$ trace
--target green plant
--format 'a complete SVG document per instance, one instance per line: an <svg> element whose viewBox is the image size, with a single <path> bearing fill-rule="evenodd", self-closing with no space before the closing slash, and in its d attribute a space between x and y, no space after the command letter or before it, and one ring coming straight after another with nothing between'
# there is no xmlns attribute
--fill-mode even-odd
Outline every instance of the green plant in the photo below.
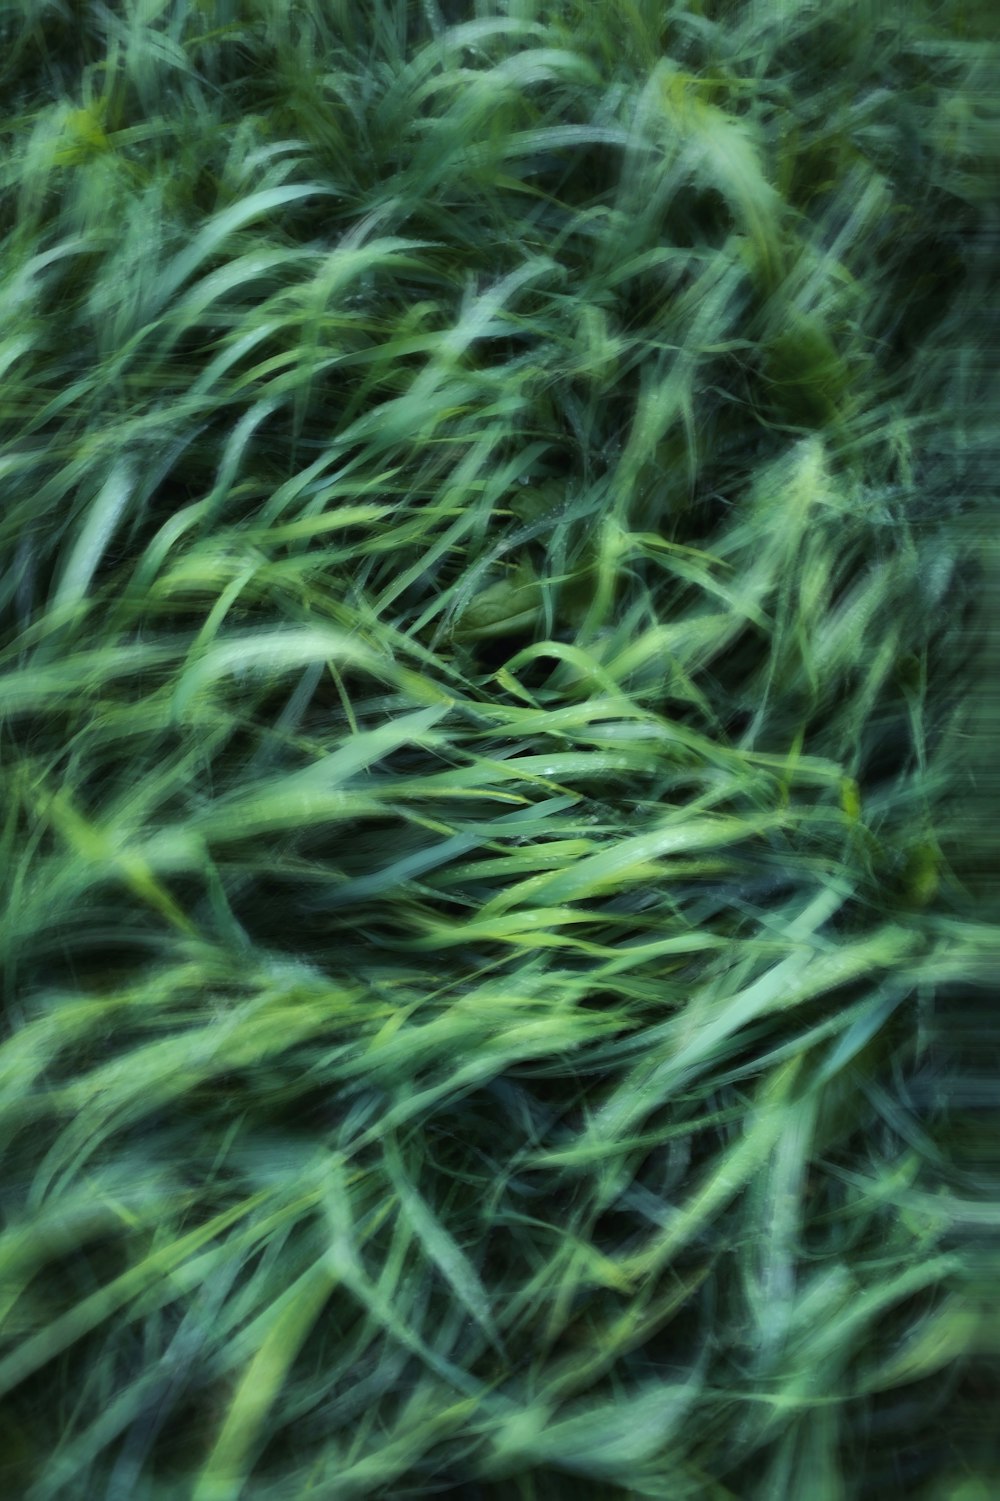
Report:
<svg viewBox="0 0 1000 1501"><path fill-rule="evenodd" d="M0 8L5 148L0 166L0 727L3 1031L0 1047L0 1466L8 1493L37 1501L395 1496L898 1497L990 1457L971 1380L1000 1357L993 1298L996 1171L980 1123L997 1044L986 1003L999 945L982 885L989 790L987 651L976 557L991 521L992 378L984 354L997 121L979 12L923 5L779 5L302 0L137 0L87 9L14 0ZM981 737L975 798L964 770L970 733Z"/></svg>

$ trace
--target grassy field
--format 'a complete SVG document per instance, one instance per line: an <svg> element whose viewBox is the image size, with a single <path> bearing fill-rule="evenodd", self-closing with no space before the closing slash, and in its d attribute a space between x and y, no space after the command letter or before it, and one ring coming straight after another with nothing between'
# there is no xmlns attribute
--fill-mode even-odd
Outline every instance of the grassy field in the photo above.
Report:
<svg viewBox="0 0 1000 1501"><path fill-rule="evenodd" d="M997 875L1000 557L996 536L1000 32L987 4L849 0L421 0L0 0L0 980L0 1493L14 1501L323 1501L453 1495L460 1501L990 1501L1000 1494L1000 1163Z"/></svg>

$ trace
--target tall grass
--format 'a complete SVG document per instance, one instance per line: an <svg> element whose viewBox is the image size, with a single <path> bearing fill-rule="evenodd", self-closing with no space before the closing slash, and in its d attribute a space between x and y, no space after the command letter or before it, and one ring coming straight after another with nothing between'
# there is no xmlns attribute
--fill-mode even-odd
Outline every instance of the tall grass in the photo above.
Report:
<svg viewBox="0 0 1000 1501"><path fill-rule="evenodd" d="M32 1501L270 1501L388 1497L985 1501L1000 1485L996 1102L995 463L996 34L986 5L488 0L125 0L4 0L0 8L0 483L0 724L3 1032L0 1044L0 1471L5 1495Z"/></svg>

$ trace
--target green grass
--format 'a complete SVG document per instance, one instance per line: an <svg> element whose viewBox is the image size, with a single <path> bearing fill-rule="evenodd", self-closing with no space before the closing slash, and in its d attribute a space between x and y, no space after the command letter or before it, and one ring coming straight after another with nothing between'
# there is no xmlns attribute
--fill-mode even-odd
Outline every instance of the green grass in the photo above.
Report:
<svg viewBox="0 0 1000 1501"><path fill-rule="evenodd" d="M488 0L126 0L0 0L0 730L3 1026L0 1041L0 1477L4 1494L30 1501L277 1501L454 1495L465 1500L984 1501L1000 1487L997 1065L995 403L996 33L987 5Z"/></svg>

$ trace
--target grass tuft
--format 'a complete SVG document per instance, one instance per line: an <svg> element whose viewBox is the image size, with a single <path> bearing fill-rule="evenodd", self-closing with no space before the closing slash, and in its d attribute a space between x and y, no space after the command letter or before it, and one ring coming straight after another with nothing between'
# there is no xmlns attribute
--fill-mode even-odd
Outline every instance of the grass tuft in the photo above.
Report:
<svg viewBox="0 0 1000 1501"><path fill-rule="evenodd" d="M995 1119L997 551L993 476L997 99L994 31L985 5L449 0L138 0L80 8L54 0L0 4L0 783L0 1157L0 1482L26 1501L273 1501L293 1497L660 1498L664 1501L984 1501L1000 1484L993 1401L1000 1377Z"/></svg>

